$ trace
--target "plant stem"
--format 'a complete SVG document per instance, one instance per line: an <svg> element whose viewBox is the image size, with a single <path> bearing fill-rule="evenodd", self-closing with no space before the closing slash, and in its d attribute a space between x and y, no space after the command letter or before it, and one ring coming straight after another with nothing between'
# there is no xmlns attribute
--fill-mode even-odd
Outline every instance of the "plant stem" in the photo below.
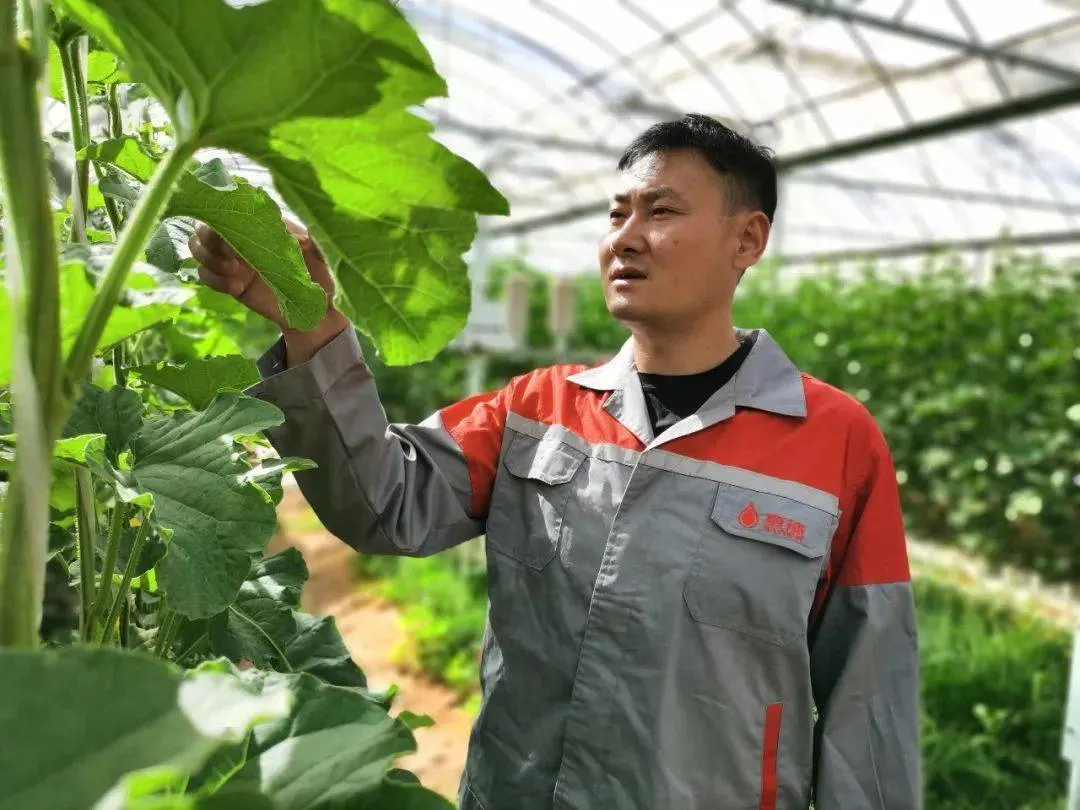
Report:
<svg viewBox="0 0 1080 810"><path fill-rule="evenodd" d="M129 600L125 599L122 604L118 630L118 640L121 647L126 648L131 648L130 637L130 604Z"/></svg>
<svg viewBox="0 0 1080 810"><path fill-rule="evenodd" d="M163 616L158 631L155 648L155 655L162 658L167 657L168 652L172 645L175 633L179 624L180 616L167 607L163 608Z"/></svg>
<svg viewBox="0 0 1080 810"><path fill-rule="evenodd" d="M12 365L11 399L15 407L14 430L21 436L0 530L0 647L37 647L48 543L48 496L53 448L50 427L59 421L61 384L59 300L59 273L45 165L41 152L40 118L37 91L44 64L41 47L45 14L42 0L26 0L18 20L31 23L32 51L18 38L15 0L0 0L0 188L3 192L5 273L11 299Z"/></svg>
<svg viewBox="0 0 1080 810"><path fill-rule="evenodd" d="M109 316L120 297L128 274L135 261L142 252L169 200L176 181L185 169L186 163L194 151L191 145L179 144L159 165L124 228L109 266L102 279L73 348L68 356L66 372L66 385L72 388L89 373L92 359Z"/></svg>
<svg viewBox="0 0 1080 810"><path fill-rule="evenodd" d="M117 84L110 84L107 88L107 104L109 137L115 139L123 137L122 117L120 110ZM123 224L123 217L119 207L113 197L105 197L105 208L113 233L114 239L118 238ZM99 162L94 162L94 170L99 182L104 178L112 176L114 172L112 168Z"/></svg>
<svg viewBox="0 0 1080 810"><path fill-rule="evenodd" d="M87 641L92 640L94 623L97 519L92 479L89 470L83 467L78 467L75 474L76 485L77 525L78 542L77 551L79 556L82 605L82 640Z"/></svg>
<svg viewBox="0 0 1080 810"><path fill-rule="evenodd" d="M143 547L149 534L150 526L149 516L145 512L141 512L140 516L142 520L127 561L120 586L104 624L101 639L102 643L108 643L112 636L114 625L118 621L122 608L126 604L129 589Z"/></svg>
<svg viewBox="0 0 1080 810"><path fill-rule="evenodd" d="M73 219L72 240L78 243L87 243L86 226L89 186L89 160L78 155L89 145L88 112L86 94L86 81L83 54L87 40L85 36L78 36L59 46L64 77L65 93L71 124L72 144L76 154L74 180L72 190L72 209Z"/></svg>
<svg viewBox="0 0 1080 810"><path fill-rule="evenodd" d="M109 137L113 139L118 139L123 137L123 121L119 101L119 88L117 83L107 85L107 104Z"/></svg>
<svg viewBox="0 0 1080 810"><path fill-rule="evenodd" d="M112 358L115 380L115 384L122 387L126 387L126 374L124 370L125 358L125 353L124 344L120 343L113 349Z"/></svg>
<svg viewBox="0 0 1080 810"><path fill-rule="evenodd" d="M111 518L109 536L102 569L101 584L96 593L91 620L91 639L96 638L93 628L99 618L103 618L112 602L112 581L125 523L129 513L129 506L119 501L114 508Z"/></svg>

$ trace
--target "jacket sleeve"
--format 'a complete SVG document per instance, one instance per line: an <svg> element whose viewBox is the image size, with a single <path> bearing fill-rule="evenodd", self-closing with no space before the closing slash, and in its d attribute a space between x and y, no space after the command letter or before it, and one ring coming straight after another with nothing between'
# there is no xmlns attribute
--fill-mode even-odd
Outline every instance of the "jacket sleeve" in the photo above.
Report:
<svg viewBox="0 0 1080 810"><path fill-rule="evenodd" d="M829 587L810 636L811 677L819 716L815 733L815 810L916 810L922 807L917 627L904 530L893 463L883 436L867 414L864 441L853 440L861 462L848 514L842 519L829 563Z"/></svg>
<svg viewBox="0 0 1080 810"><path fill-rule="evenodd" d="M482 534L505 420L508 389L466 400L435 413L418 425L389 424L353 329L348 328L303 364L286 369L280 341L257 362L263 379L245 392L276 405L285 413L285 423L264 433L281 456L303 457L316 462L318 468L295 473L297 484L325 527L352 547L365 553L428 556Z"/></svg>

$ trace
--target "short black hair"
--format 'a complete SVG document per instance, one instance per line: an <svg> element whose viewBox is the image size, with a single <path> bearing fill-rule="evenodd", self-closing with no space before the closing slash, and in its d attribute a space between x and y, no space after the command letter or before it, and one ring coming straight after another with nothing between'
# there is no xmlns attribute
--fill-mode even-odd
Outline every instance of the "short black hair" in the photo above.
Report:
<svg viewBox="0 0 1080 810"><path fill-rule="evenodd" d="M624 151L618 163L618 170L624 171L651 154L680 149L697 150L725 180L730 209L734 211L761 210L772 223L777 204L777 178L771 151L707 115L690 113L677 120L661 122L651 126L635 138Z"/></svg>

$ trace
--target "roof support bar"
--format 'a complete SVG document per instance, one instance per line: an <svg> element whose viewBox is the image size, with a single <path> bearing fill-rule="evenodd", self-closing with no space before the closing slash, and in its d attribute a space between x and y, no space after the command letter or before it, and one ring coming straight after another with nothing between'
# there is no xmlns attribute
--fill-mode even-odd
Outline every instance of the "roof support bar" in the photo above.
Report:
<svg viewBox="0 0 1080 810"><path fill-rule="evenodd" d="M882 259L912 257L940 251L975 252L999 248L1040 247L1080 243L1080 230L1068 230L1043 232L1009 236L998 235L964 240L953 240L914 242L858 249L846 249L816 253L781 255L780 262L790 265L870 259Z"/></svg>
<svg viewBox="0 0 1080 810"><path fill-rule="evenodd" d="M1011 99L947 116L862 137L839 142L793 154L777 156L775 161L778 173L829 162L844 157L849 157L897 147L910 143L1001 123L1017 118L1033 116L1080 103L1080 82L1067 87L1043 93ZM575 220L602 212L606 207L606 201L595 201L512 223L492 229L492 235L518 234Z"/></svg>
<svg viewBox="0 0 1080 810"><path fill-rule="evenodd" d="M955 49L968 54L1034 70L1070 81L1080 79L1080 73L1064 65L970 41L931 29L900 22L861 11L849 5L842 5L830 0L771 0L773 3L801 10L809 14L840 19L907 37L923 42Z"/></svg>
<svg viewBox="0 0 1080 810"><path fill-rule="evenodd" d="M794 174L784 179L787 184L796 183L817 186L825 186L851 191L876 194L922 197L940 200L945 199L975 203L982 203L1031 210L1043 210L1066 214L1080 214L1080 202L1070 203L1054 199L1011 195L993 191L931 186L923 184L881 180L870 180L829 173Z"/></svg>
<svg viewBox="0 0 1080 810"><path fill-rule="evenodd" d="M1004 100L998 103L963 111L955 114L833 144L777 158L778 170L789 170L862 154L897 147L911 142L949 135L976 128L987 127L1017 118L1033 116L1080 103L1080 82L1042 93Z"/></svg>

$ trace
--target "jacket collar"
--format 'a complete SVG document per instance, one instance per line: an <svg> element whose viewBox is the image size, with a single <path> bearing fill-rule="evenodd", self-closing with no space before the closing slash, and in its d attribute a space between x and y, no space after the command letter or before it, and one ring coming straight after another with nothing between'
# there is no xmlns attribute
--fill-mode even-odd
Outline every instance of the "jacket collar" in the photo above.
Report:
<svg viewBox="0 0 1080 810"><path fill-rule="evenodd" d="M805 418L807 413L802 374L765 329L748 330L736 329L740 339L754 335L754 345L734 378L713 395L696 414L686 418L657 438L665 442L701 429L733 416L737 407L752 408L792 417ZM616 356L605 364L571 375L568 381L594 390L614 392L604 407L647 445L655 443L633 357L632 337L626 341Z"/></svg>

